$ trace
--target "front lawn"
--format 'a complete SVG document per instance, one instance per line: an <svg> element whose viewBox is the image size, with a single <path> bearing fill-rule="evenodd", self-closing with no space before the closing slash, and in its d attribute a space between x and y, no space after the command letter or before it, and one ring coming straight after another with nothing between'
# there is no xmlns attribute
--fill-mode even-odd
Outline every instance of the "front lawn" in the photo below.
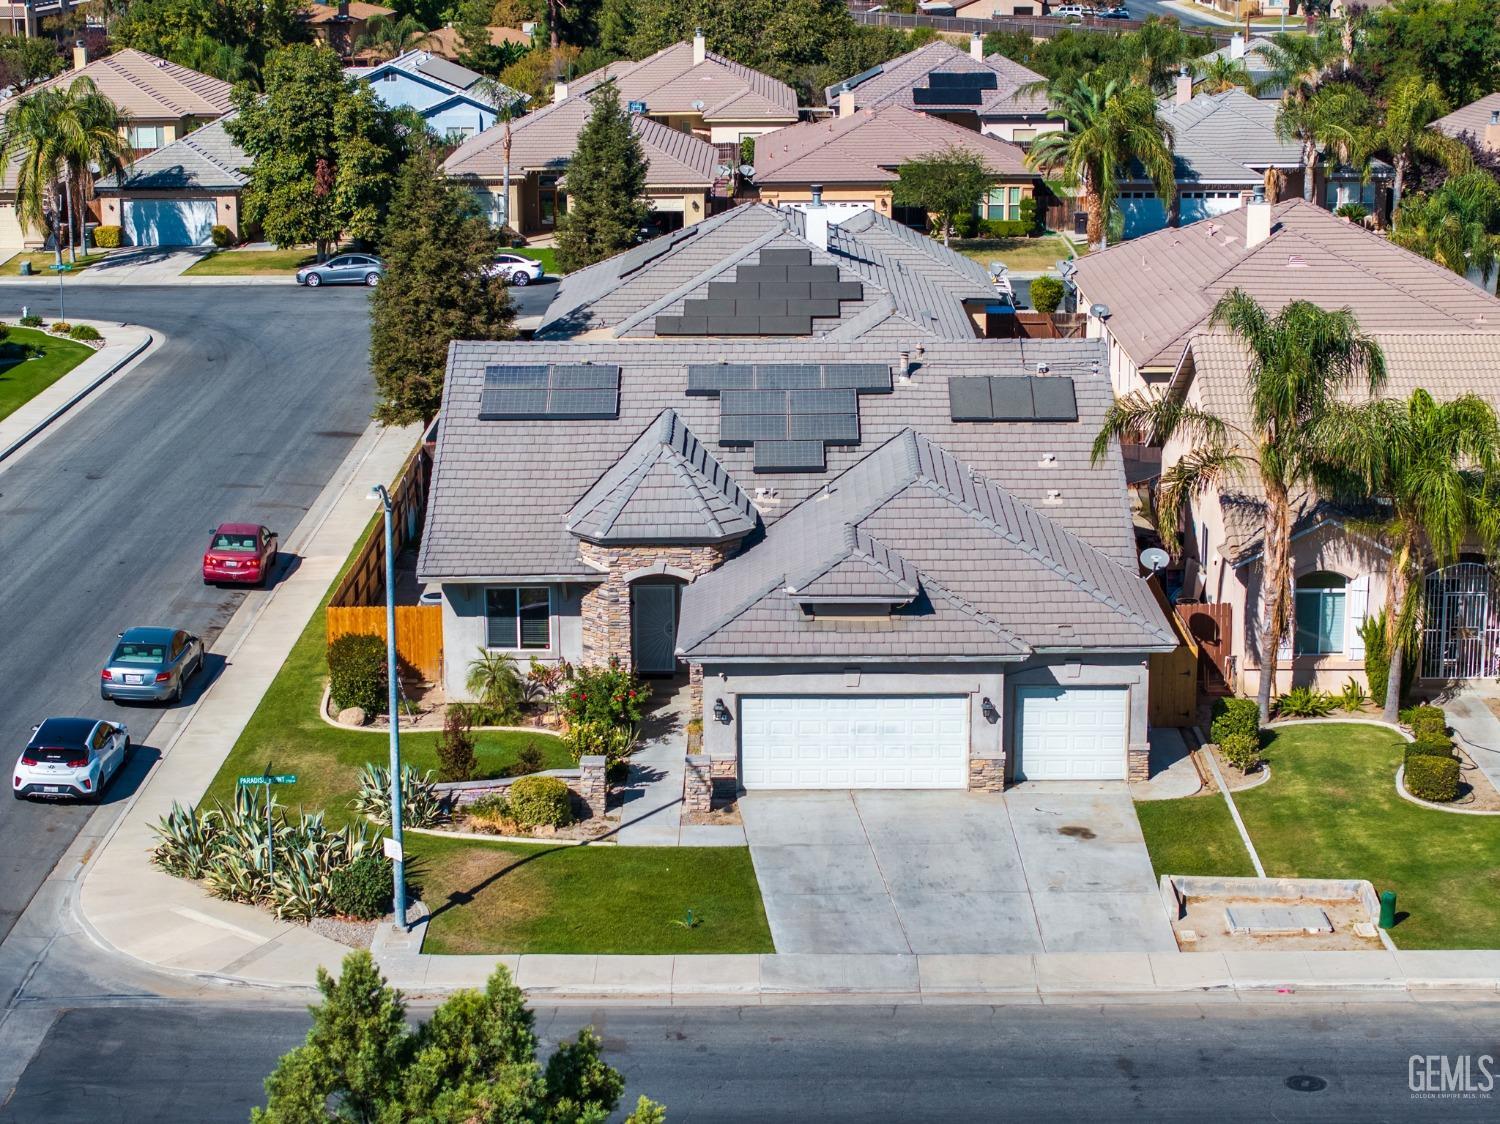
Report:
<svg viewBox="0 0 1500 1124"><path fill-rule="evenodd" d="M1066 242L1057 236L1047 235L1034 238L1015 238L984 240L965 240L961 246L954 247L959 253L986 266L993 261L1002 261L1011 272L1052 271L1059 260L1067 260L1073 256Z"/></svg>
<svg viewBox="0 0 1500 1124"><path fill-rule="evenodd" d="M13 276L20 275L22 261L30 261L34 274L52 279L57 276L57 272L51 268L57 263L57 255L52 251L20 252L7 260L0 267L0 275ZM101 253L80 255L76 263L70 261L66 250L63 256L63 263L71 265L71 269L63 272L67 274L76 274L105 259L109 255Z"/></svg>
<svg viewBox="0 0 1500 1124"><path fill-rule="evenodd" d="M297 269L316 262L315 253L307 247L290 249L262 250L227 250L214 252L197 261L184 272L184 276L280 276L294 274Z"/></svg>
<svg viewBox="0 0 1500 1124"><path fill-rule="evenodd" d="M354 821L349 805L358 789L358 774L365 762L388 763L388 735L379 732L343 730L324 723L317 714L326 673L326 617L321 606L304 630L252 718L205 793L206 798L232 801L237 776L263 773L269 761L273 772L297 774L298 783L278 789L277 798L287 805L326 810L328 822L337 825ZM543 732L474 731L481 777L498 777L514 764L519 751L532 741L544 752L544 768L569 768L575 764L559 737ZM436 732L402 733L402 760L420 771L437 770Z"/></svg>
<svg viewBox="0 0 1500 1124"><path fill-rule="evenodd" d="M31 329L12 326L0 348L0 419L4 418L66 374L92 354L93 350L83 344ZM27 359L24 352L27 344L43 349L41 358Z"/></svg>
<svg viewBox="0 0 1500 1124"><path fill-rule="evenodd" d="M1222 795L1216 793L1211 795L1137 802L1136 809L1156 875L1206 875L1254 877L1255 871Z"/></svg>
<svg viewBox="0 0 1500 1124"><path fill-rule="evenodd" d="M748 848L560 846L477 842L411 834L405 838L412 874L431 913L422 952L443 954L514 953L663 954L686 953L768 953L774 950ZM690 909L697 924L690 928L684 922Z"/></svg>
<svg viewBox="0 0 1500 1124"><path fill-rule="evenodd" d="M544 269L544 277L558 277L559 273L556 262L555 249L550 247L519 247L507 251L509 252L541 262Z"/></svg>

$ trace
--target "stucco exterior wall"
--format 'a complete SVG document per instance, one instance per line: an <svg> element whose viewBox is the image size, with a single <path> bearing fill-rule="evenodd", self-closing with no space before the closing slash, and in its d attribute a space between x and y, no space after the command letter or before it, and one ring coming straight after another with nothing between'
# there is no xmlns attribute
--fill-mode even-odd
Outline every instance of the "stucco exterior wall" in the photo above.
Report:
<svg viewBox="0 0 1500 1124"><path fill-rule="evenodd" d="M1043 133L1064 131L1065 125L1059 122L1042 119L1034 121L994 120L981 120L979 131L984 135L993 136L1014 143L1027 144L1033 137ZM1016 142L1015 135L1018 130L1022 132L1024 138Z"/></svg>
<svg viewBox="0 0 1500 1124"><path fill-rule="evenodd" d="M473 701L464 684L470 663L486 645L485 589L492 585L518 583L444 583L442 587L442 616L444 651L444 687L450 701ZM581 662L583 647L580 601L591 586L579 583L550 584L552 600L550 629L551 645L548 649L507 650L523 674L533 655L546 664L566 660L571 663Z"/></svg>
<svg viewBox="0 0 1500 1124"><path fill-rule="evenodd" d="M716 123L709 127L707 139L712 143L719 144L737 143L746 137L757 137L765 135L785 126L760 122L730 122L726 123Z"/></svg>

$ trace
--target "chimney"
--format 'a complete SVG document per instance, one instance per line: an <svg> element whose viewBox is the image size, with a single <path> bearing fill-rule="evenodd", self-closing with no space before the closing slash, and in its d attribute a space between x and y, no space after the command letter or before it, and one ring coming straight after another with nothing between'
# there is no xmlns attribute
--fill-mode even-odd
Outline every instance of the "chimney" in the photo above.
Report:
<svg viewBox="0 0 1500 1124"><path fill-rule="evenodd" d="M844 118L852 117L856 109L855 97L852 90L846 85L841 86L837 96L838 102L838 118Z"/></svg>
<svg viewBox="0 0 1500 1124"><path fill-rule="evenodd" d="M568 90L567 83L559 80L555 82L552 99L553 103L560 103L568 97Z"/></svg>
<svg viewBox="0 0 1500 1124"><path fill-rule="evenodd" d="M983 61L984 57L983 37L977 32L971 34L969 45L969 52L971 57L977 61Z"/></svg>
<svg viewBox="0 0 1500 1124"><path fill-rule="evenodd" d="M702 28L696 28L692 44L692 57L694 66L702 64L706 59L706 41Z"/></svg>
<svg viewBox="0 0 1500 1124"><path fill-rule="evenodd" d="M84 41L80 39L75 42L73 49L73 69L76 71L84 69L89 62L88 51Z"/></svg>
<svg viewBox="0 0 1500 1124"><path fill-rule="evenodd" d="M1482 140L1482 144L1485 149L1496 152L1500 152L1500 110L1493 110L1490 115Z"/></svg>
<svg viewBox="0 0 1500 1124"><path fill-rule="evenodd" d="M1193 77L1184 71L1176 77L1175 94L1175 105L1185 105L1191 101L1193 94Z"/></svg>
<svg viewBox="0 0 1500 1124"><path fill-rule="evenodd" d="M1247 249L1260 245L1271 236L1271 205L1266 201L1264 187L1258 187L1246 207L1246 222L1245 243Z"/></svg>
<svg viewBox="0 0 1500 1124"><path fill-rule="evenodd" d="M339 0L337 8L337 17L339 21L344 22L349 20L349 4L348 0Z"/></svg>
<svg viewBox="0 0 1500 1124"><path fill-rule="evenodd" d="M1245 36L1238 31L1231 33L1229 44L1229 59L1238 60L1245 56L1247 44Z"/></svg>
<svg viewBox="0 0 1500 1124"><path fill-rule="evenodd" d="M828 247L829 209L824 206L822 198L822 186L814 183L811 187L811 201L804 211L806 239L821 250L826 251Z"/></svg>

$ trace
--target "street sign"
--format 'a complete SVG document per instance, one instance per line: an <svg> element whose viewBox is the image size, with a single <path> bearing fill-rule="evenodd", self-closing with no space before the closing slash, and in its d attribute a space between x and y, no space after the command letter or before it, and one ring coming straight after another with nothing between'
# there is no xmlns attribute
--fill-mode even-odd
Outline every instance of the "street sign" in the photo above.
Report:
<svg viewBox="0 0 1500 1124"><path fill-rule="evenodd" d="M256 786L271 784L271 778L267 776L240 776L237 781L238 786Z"/></svg>
<svg viewBox="0 0 1500 1124"><path fill-rule="evenodd" d="M276 775L242 776L237 779L237 785L242 786L258 786L276 784L295 784L298 778L295 774Z"/></svg>
<svg viewBox="0 0 1500 1124"><path fill-rule="evenodd" d="M297 775L293 774L279 774L270 777L270 783L277 784L291 784L297 782Z"/></svg>
<svg viewBox="0 0 1500 1124"><path fill-rule="evenodd" d="M382 841L383 845L383 852L385 857L398 862L403 861L404 857L402 843L391 837L384 837Z"/></svg>

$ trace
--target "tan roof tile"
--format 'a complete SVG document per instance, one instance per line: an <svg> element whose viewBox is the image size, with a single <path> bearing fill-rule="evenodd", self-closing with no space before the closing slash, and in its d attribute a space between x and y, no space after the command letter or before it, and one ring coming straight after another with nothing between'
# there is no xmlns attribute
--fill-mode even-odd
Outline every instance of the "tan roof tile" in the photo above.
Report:
<svg viewBox="0 0 1500 1124"><path fill-rule="evenodd" d="M692 43L679 41L638 62L619 61L568 83L570 95L584 94L611 78L616 82L622 102L642 101L651 114L688 114L700 111L705 121L769 121L790 123L797 120L797 97L791 87L769 76L709 51L702 63L694 65Z"/></svg>
<svg viewBox="0 0 1500 1124"><path fill-rule="evenodd" d="M144 119L180 118L188 116L219 117L231 108L231 84L135 49L127 49L89 63L80 70L69 70L32 89L54 87L67 88L77 77L89 77L108 100L133 117ZM0 104L1 115L15 99Z"/></svg>

